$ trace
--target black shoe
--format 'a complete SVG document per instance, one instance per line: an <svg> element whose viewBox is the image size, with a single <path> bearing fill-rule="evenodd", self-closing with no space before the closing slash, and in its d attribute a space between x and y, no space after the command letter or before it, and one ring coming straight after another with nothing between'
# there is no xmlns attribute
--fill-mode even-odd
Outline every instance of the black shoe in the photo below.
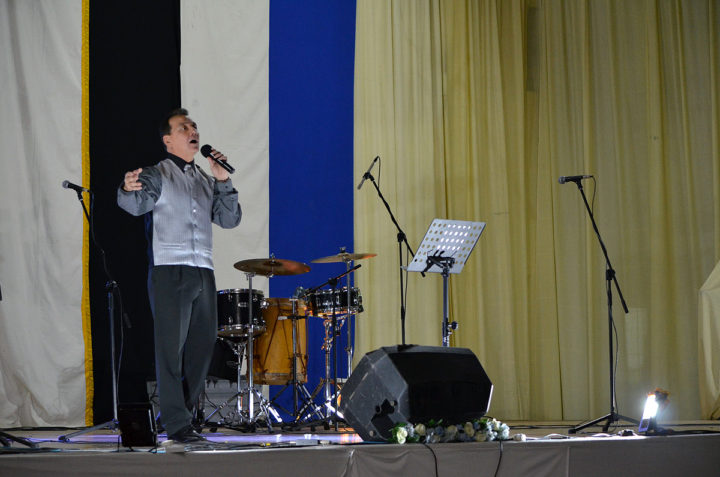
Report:
<svg viewBox="0 0 720 477"><path fill-rule="evenodd" d="M206 441L206 440L202 435L198 433L190 426L187 426L173 434L168 436L168 440L169 439L175 442L182 443L194 443Z"/></svg>

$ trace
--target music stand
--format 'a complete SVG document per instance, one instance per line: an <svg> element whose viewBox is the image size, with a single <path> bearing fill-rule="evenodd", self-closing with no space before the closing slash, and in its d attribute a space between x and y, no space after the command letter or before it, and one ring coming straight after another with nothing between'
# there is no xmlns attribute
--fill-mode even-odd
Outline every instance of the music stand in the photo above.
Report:
<svg viewBox="0 0 720 477"><path fill-rule="evenodd" d="M441 273L443 277L443 309L442 332L442 346L449 347L449 335L458 327L456 322L449 323L449 312L448 281L450 273L459 274L462 270L485 227L487 223L481 222L461 221L435 218L430 225L415 255L407 268L408 271L421 272Z"/></svg>

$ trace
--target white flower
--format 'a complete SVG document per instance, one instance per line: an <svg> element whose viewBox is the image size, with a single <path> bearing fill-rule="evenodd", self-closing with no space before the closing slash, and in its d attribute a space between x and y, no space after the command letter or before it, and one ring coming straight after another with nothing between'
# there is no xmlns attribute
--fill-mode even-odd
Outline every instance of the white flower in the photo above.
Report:
<svg viewBox="0 0 720 477"><path fill-rule="evenodd" d="M450 442L454 441L457 436L458 432L458 428L454 425L449 425L445 430L445 435L443 440L446 442Z"/></svg>
<svg viewBox="0 0 720 477"><path fill-rule="evenodd" d="M437 425L430 427L422 423L399 423L392 430L392 441L402 444L409 442L437 443L442 442L463 442L474 441L481 442L497 440L510 440L510 427L506 424L493 418L481 418L463 423L453 424L447 426Z"/></svg>
<svg viewBox="0 0 720 477"><path fill-rule="evenodd" d="M440 442L441 439L439 435L435 434L432 434L427 437L427 442L430 443L436 443Z"/></svg>
<svg viewBox="0 0 720 477"><path fill-rule="evenodd" d="M408 433L407 434L407 430L404 426L402 427L396 427L392 429L392 436L394 441L400 444L404 444L406 442Z"/></svg>

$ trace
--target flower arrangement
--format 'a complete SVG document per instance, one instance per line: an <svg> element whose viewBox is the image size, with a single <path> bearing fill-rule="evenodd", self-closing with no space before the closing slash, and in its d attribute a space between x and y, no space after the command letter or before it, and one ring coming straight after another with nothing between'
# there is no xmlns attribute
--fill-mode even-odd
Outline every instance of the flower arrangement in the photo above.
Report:
<svg viewBox="0 0 720 477"><path fill-rule="evenodd" d="M401 444L408 443L427 443L454 442L481 442L497 440L510 440L510 429L508 425L493 418L483 418L465 422L464 424L444 425L442 420L436 421L432 420L425 424L397 423L391 430L391 436L388 442Z"/></svg>

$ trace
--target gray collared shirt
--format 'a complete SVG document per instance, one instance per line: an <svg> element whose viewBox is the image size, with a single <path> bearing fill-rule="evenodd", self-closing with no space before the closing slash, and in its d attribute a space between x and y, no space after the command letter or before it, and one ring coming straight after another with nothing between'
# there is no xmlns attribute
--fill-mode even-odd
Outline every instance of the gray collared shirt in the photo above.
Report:
<svg viewBox="0 0 720 477"><path fill-rule="evenodd" d="M213 269L212 256L212 222L223 228L233 228L240 223L242 212L238 200L238 193L233 187L231 180L220 182L211 177L193 163L186 164L183 170L178 167L171 157L153 166L143 168L138 180L143 186L142 190L127 192L122 189L122 185L118 188L117 199L118 205L132 215L138 216L153 211L153 225L152 248L154 265L187 265Z"/></svg>

